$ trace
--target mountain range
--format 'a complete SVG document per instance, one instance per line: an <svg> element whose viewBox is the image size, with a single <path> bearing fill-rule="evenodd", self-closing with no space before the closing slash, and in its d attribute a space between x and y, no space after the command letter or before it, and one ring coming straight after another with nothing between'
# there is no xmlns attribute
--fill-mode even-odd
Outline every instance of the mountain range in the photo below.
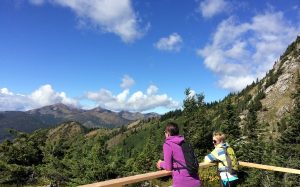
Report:
<svg viewBox="0 0 300 187"><path fill-rule="evenodd" d="M138 112L134 113L126 111L115 112L99 107L93 109L87 110L77 108L68 106L61 103L57 104L51 105L40 108L27 111L24 112L20 111L4 111L0 112L0 141L6 138L11 138L11 136L7 129L14 129L19 131L30 132L40 128L48 128L67 121L76 121L80 123L84 126L88 128L113 128L118 127L129 124L134 121L144 119L160 117L158 113L148 113L144 114Z"/></svg>

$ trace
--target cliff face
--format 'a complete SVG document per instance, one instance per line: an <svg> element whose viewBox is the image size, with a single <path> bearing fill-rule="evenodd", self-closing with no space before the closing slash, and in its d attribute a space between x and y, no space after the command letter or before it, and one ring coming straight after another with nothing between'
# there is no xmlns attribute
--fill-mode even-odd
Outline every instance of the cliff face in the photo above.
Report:
<svg viewBox="0 0 300 187"><path fill-rule="evenodd" d="M269 131L275 135L273 136L277 136L279 131L279 123L281 119L287 116L292 109L293 105L293 98L292 96L295 90L296 85L295 83L297 78L300 71L300 36L291 44L280 58L274 65L272 71L271 69L264 78L255 84L252 89L249 90L247 94L251 95L253 99L258 91L261 91L265 93L265 97L261 101L262 105L262 109L258 111L258 119L260 123L265 124L269 124ZM243 111L241 114L241 119L244 119L245 115L248 111Z"/></svg>
<svg viewBox="0 0 300 187"><path fill-rule="evenodd" d="M298 75L297 75L300 70L299 68L300 62L300 39L298 38L295 42L290 45L295 46L291 51L282 56L280 60L274 65L274 72L278 72L281 71L277 81L272 85L271 85L265 89L266 97L264 100L262 100L264 106L266 106L268 110L265 115L268 115L268 113L274 113L275 117L274 120L282 118L286 112L290 110L292 106L292 94L295 89L295 81Z"/></svg>

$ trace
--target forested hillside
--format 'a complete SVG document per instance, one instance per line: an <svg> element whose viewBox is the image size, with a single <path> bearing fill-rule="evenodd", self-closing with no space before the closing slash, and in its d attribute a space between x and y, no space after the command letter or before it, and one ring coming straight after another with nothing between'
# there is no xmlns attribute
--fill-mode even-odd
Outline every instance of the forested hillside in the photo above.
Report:
<svg viewBox="0 0 300 187"><path fill-rule="evenodd" d="M300 77L299 73L300 55L300 37L298 37L275 64L273 69L261 80L257 80L240 92L230 94L221 101L210 103L205 103L205 97L202 93L191 96L190 88L184 91L186 98L183 102L183 109L169 112L159 118L154 118L140 121L131 126L111 130L105 129L98 129L94 130L88 129L76 122L64 123L54 129L41 130L28 134L14 131L12 132L16 137L14 141L4 141L0 146L0 184L24 184L41 185L53 183L71 186L147 172L156 170L155 164L158 159L162 159L162 146L164 139L164 126L170 121L176 122L180 125L181 133L192 144L200 162L212 147L212 131L221 130L227 134L229 144L235 148L239 160L257 163L300 169ZM300 176L296 175L251 169L246 169L243 177L241 186L300 186ZM205 185L217 186L215 174L205 170L200 172ZM162 181L155 181L156 185Z"/></svg>

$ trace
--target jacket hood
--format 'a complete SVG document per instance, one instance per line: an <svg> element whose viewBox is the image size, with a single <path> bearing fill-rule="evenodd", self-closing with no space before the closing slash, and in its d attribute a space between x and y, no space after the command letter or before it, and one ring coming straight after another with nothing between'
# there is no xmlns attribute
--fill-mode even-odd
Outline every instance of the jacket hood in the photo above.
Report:
<svg viewBox="0 0 300 187"><path fill-rule="evenodd" d="M166 138L166 142L171 142L179 145L181 143L184 141L184 137L180 135L176 136L170 136Z"/></svg>

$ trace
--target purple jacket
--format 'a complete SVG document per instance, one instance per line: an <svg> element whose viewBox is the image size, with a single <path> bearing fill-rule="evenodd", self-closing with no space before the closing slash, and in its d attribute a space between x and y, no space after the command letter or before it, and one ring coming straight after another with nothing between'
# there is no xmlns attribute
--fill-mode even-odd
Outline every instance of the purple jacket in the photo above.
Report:
<svg viewBox="0 0 300 187"><path fill-rule="evenodd" d="M198 175L192 176L188 173L187 169L182 168L182 166L176 162L173 162L172 156L176 161L177 161L185 165L185 161L183 153L180 145L179 145L183 140L184 142L184 137L182 136L169 136L165 141L164 146L163 144L164 161L161 162L160 167L166 170L172 171L173 185L173 187L200 187L201 183ZM181 169L176 169L179 168Z"/></svg>

